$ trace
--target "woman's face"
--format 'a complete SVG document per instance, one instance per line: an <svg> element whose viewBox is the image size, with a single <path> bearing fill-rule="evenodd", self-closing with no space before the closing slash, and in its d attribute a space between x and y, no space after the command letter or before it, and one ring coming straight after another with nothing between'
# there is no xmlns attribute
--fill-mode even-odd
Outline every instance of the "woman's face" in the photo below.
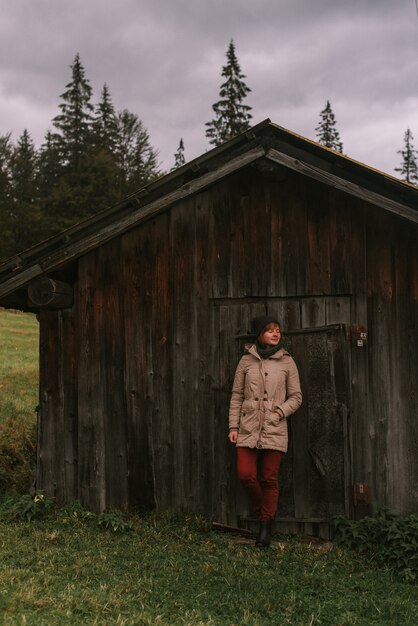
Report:
<svg viewBox="0 0 418 626"><path fill-rule="evenodd" d="M278 344L281 338L281 332L279 326L276 324L269 324L263 332L261 336L263 344L267 346L273 346Z"/></svg>

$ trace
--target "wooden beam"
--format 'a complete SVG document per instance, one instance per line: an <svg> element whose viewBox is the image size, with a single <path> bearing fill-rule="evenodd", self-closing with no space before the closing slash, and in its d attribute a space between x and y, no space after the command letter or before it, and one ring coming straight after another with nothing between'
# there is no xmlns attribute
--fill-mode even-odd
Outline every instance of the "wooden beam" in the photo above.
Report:
<svg viewBox="0 0 418 626"><path fill-rule="evenodd" d="M72 285L44 276L36 279L30 283L28 287L28 294L30 303L36 307L50 309L57 309L72 308L74 298Z"/></svg>
<svg viewBox="0 0 418 626"><path fill-rule="evenodd" d="M14 291L23 285L27 283L33 279L42 275L43 271L39 264L36 264L24 270L3 283L0 287L0 297L4 296Z"/></svg>
<svg viewBox="0 0 418 626"><path fill-rule="evenodd" d="M113 223L72 243L70 242L64 245L56 252L39 259L37 263L20 272L12 278L3 282L0 286L0 298L8 294L27 283L34 278L63 265L92 250L121 234L145 220L167 209L172 205L209 186L218 180L255 161L265 155L265 148L258 146L231 160L213 171L209 172L152 202L144 205Z"/></svg>
<svg viewBox="0 0 418 626"><path fill-rule="evenodd" d="M265 157L274 162L278 163L312 178L350 194L409 220L418 224L418 210L415 210L403 204L376 193L331 173L325 171L308 163L287 155L274 149L269 149Z"/></svg>

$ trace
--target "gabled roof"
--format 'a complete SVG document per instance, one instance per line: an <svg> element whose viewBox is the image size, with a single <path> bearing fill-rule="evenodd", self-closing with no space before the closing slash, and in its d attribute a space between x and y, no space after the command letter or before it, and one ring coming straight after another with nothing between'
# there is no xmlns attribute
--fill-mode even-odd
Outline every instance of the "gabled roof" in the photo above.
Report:
<svg viewBox="0 0 418 626"><path fill-rule="evenodd" d="M208 152L136 192L118 204L83 221L32 248L12 257L0 265L0 305L28 308L23 299L21 290L33 279L59 271L87 252L114 238L152 216L167 209L176 202L205 188L227 175L261 159L279 164L365 200L414 223L418 223L418 188L389 175L367 166L274 124L268 119L219 147Z"/></svg>

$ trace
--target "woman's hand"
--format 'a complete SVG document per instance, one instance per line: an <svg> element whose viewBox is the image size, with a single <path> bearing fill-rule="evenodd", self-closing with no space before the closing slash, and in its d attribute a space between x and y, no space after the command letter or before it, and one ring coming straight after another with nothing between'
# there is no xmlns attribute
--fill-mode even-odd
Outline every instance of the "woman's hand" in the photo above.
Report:
<svg viewBox="0 0 418 626"><path fill-rule="evenodd" d="M229 441L234 444L236 444L238 435L238 431L236 430L231 430L228 435Z"/></svg>

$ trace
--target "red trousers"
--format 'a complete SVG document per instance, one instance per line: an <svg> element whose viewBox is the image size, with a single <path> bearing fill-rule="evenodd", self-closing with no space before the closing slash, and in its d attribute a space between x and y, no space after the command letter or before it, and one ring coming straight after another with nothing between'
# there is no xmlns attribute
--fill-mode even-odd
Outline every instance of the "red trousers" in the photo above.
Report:
<svg viewBox="0 0 418 626"><path fill-rule="evenodd" d="M237 447L237 471L238 477L248 494L260 521L267 521L275 517L278 501L279 492L278 483L278 474L283 453L276 450L241 447Z"/></svg>

